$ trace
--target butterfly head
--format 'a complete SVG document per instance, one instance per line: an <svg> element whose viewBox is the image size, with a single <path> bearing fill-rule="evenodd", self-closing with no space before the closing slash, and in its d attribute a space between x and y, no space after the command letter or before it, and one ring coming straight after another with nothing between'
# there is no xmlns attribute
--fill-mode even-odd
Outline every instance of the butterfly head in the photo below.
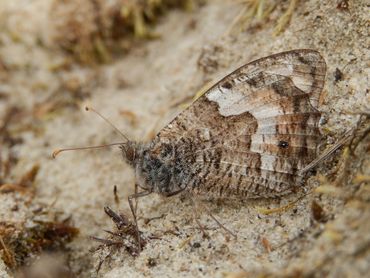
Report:
<svg viewBox="0 0 370 278"><path fill-rule="evenodd" d="M129 141L120 145L120 147L124 161L132 167L135 171L136 183L140 188L146 191L154 191L154 187L152 183L153 179L150 174L144 166L148 163L148 147L143 144L131 141Z"/></svg>
<svg viewBox="0 0 370 278"><path fill-rule="evenodd" d="M132 141L128 141L128 142L121 144L120 147L122 154L123 158L129 165L134 166L137 159L138 150L138 146L139 147L137 143Z"/></svg>

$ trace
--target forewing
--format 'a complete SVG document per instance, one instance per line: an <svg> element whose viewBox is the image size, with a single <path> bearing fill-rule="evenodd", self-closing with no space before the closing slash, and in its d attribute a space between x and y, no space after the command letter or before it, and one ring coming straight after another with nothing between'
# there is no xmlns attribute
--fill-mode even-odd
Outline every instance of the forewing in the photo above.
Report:
<svg viewBox="0 0 370 278"><path fill-rule="evenodd" d="M176 147L178 159L187 165L189 174L193 176L188 187L199 192L215 193L220 196L241 195L247 197L269 197L289 193L302 180L296 173L316 157L316 149L321 136L317 125L321 115L317 109L318 100L324 84L326 68L325 61L317 51L309 50L294 50L266 57L240 67L217 83L189 107L177 116L172 122L162 129L153 142L153 149L161 149L165 143Z"/></svg>

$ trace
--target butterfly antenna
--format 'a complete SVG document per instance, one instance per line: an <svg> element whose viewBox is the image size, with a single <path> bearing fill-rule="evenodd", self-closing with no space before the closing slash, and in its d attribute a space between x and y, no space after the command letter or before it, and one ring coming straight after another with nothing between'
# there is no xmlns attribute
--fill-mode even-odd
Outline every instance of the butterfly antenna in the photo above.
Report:
<svg viewBox="0 0 370 278"><path fill-rule="evenodd" d="M99 145L95 146L81 147L69 148L59 149L55 150L52 154L52 157L55 158L59 153L67 151L83 150L94 149L103 148L118 145L122 145L127 143L125 142L118 142L120 143L115 143Z"/></svg>
<svg viewBox="0 0 370 278"><path fill-rule="evenodd" d="M119 134L128 142L131 141L115 126L105 117L93 108L91 107L86 106L85 109L87 111L91 111L98 115L100 117L107 123Z"/></svg>

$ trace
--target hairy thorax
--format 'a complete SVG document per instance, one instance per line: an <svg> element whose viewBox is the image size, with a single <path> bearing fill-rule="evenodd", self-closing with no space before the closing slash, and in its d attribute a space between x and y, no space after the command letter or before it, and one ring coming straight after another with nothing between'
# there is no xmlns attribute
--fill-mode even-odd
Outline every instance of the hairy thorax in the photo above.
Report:
<svg viewBox="0 0 370 278"><path fill-rule="evenodd" d="M168 196L176 194L184 190L188 186L192 179L192 175L189 166L194 159L192 152L187 152L185 145L156 144L150 143L152 144L137 144L133 145L135 155L131 161L127 161L134 167L137 183L142 189ZM123 153L124 157L128 160L125 156L124 150ZM129 150L127 154L131 154Z"/></svg>

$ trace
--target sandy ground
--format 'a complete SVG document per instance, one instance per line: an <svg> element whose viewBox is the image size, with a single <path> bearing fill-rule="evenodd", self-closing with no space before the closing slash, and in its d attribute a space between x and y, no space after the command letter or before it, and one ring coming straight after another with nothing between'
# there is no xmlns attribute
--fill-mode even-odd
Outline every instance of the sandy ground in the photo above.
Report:
<svg viewBox="0 0 370 278"><path fill-rule="evenodd" d="M74 63L70 68L55 73L49 69L65 59L65 54L53 48L49 40L48 15L50 0L0 2L3 21L11 32L25 34L18 41L3 33L0 48L0 58L8 68L2 77L0 88L6 98L0 100L0 116L4 115L7 107L15 105L27 111L49 97L67 94L74 82L87 97L74 101L80 109L69 106L52 116L29 120L43 131L27 130L19 133L24 142L11 147L20 159L11 173L15 177L20 176L37 162L41 166L35 182L36 190L35 201L71 217L74 225L80 229L80 236L69 245L68 259L71 269L79 277L93 277L99 260L107 253L90 254L89 249L97 244L89 236L104 236L104 230L112 229L113 225L102 209L105 204L129 215L127 196L135 190L133 172L122 161L118 148L97 151L64 153L54 161L50 155L54 148L100 144L122 140L108 125L94 115L83 111L84 104L91 105L107 117L132 140L148 140L182 109L181 103L187 103L201 87L211 80L216 80L246 62L281 51L299 48L311 48L319 50L325 58L328 66L324 96L322 100L323 122L322 129L328 145L338 140L345 131L357 124L360 112L369 112L369 1L350 1L349 11L337 9L337 1L300 1L286 30L279 36L272 36L274 26L282 11L278 8L264 23L255 23L246 31L231 35L227 33L242 5L225 1L213 1L190 13L174 10L159 23L155 31L162 35L159 39L138 46L127 55L103 66L84 67ZM259 208L281 207L297 199L295 195L283 199L233 202L205 202L206 206L231 230L238 234L237 241L226 234L205 214L199 220L208 228L209 238L205 240L193 220L192 203L179 197L167 198L151 195L140 200L139 210L141 230L148 234L160 235L160 239L150 241L138 258L134 258L123 251L114 254L109 262L103 264L98 277L249 277L265 274L300 276L365 277L370 269L370 222L369 163L368 140L359 145L355 156L336 152L332 162L318 167L318 175L307 182L307 189L321 184L323 193L313 193L300 200L291 208L282 212L264 215ZM1 221L22 221L27 215L23 206L16 212L9 210L21 197L17 194L0 194ZM324 218L319 221L312 216L313 200L323 209ZM118 208L114 201L113 185L117 185L121 200ZM5 266L0 262L0 277L7 277ZM344 74L341 80L335 80L336 68ZM164 215L146 224L142 219ZM170 230L177 231L176 235L165 232Z"/></svg>

